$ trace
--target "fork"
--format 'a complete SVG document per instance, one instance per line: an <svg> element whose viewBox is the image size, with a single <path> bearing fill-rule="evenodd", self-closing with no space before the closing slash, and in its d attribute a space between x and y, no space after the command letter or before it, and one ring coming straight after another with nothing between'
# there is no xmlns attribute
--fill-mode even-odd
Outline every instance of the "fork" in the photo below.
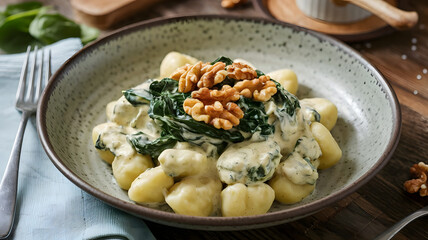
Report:
<svg viewBox="0 0 428 240"><path fill-rule="evenodd" d="M34 50L33 63L30 70L29 82L27 88L27 71L29 63L31 48L31 46L28 46L20 78L17 92L15 105L16 109L22 113L21 120L11 153L2 179L0 185L0 239L8 237L11 232L15 214L18 179L19 162L23 137L28 119L36 112L37 104L44 87L43 81L44 55L44 50L41 51L41 61L38 61L38 50L37 45ZM51 54L49 50L48 55L48 69L47 76L50 77L51 73ZM35 80L37 72L37 83Z"/></svg>
<svg viewBox="0 0 428 240"><path fill-rule="evenodd" d="M411 214L395 224L380 235L374 240L388 240L390 239L404 227L409 223L415 219L423 216L428 215L428 206L425 206L425 207Z"/></svg>

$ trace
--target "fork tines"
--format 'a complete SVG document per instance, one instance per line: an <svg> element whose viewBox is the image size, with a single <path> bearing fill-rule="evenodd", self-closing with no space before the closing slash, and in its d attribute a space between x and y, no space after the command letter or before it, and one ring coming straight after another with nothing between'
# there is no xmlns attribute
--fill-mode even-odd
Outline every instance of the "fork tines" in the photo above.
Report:
<svg viewBox="0 0 428 240"><path fill-rule="evenodd" d="M48 52L47 63L48 63L47 70L44 69L45 56L44 55L45 50L43 49L39 50L37 46L35 46L33 53L31 53L31 46L27 47L26 55L22 69L16 97L16 102L23 101L27 101L37 103L42 91L47 83L43 79L49 79L51 74L51 52L49 48ZM31 76L27 77L28 71L28 66L32 63L29 75ZM26 87L27 83L27 78L29 79L28 88ZM37 80L36 84L34 83L36 76L37 73ZM31 54L33 55L31 61L30 56ZM39 54L41 59L38 61Z"/></svg>

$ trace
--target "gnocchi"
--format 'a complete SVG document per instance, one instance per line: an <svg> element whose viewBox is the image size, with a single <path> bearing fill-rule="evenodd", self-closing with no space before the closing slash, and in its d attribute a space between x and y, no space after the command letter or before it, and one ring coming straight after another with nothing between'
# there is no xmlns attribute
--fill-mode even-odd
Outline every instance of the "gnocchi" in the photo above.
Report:
<svg viewBox="0 0 428 240"><path fill-rule="evenodd" d="M93 127L92 140L100 158L112 166L113 175L119 187L128 191L129 199L137 203L151 206L166 204L174 213L195 216L218 216L231 217L256 215L268 212L274 201L284 204L293 204L299 202L314 191L319 174L318 170L328 168L336 164L342 156L341 149L329 131L335 126L338 116L337 107L329 100L322 98L297 99L298 83L297 75L291 69L280 69L265 75L246 60L221 57L210 63L200 63L196 58L176 52L171 52L165 56L160 65L160 79L151 79L133 88L123 91L123 97L106 105L107 122ZM236 90L234 86L243 75L261 79L248 82L247 89ZM199 105L192 106L200 117L194 118L195 113L184 109L184 100L198 97ZM198 90L198 78L214 82L214 86L196 94L191 93ZM233 127L222 128L233 114ZM256 100L252 95L263 94L268 97ZM263 89L264 84L269 84L269 89ZM252 86L257 81L263 85ZM185 92L179 89L191 89ZM172 79L172 74L177 80Z"/></svg>
<svg viewBox="0 0 428 240"><path fill-rule="evenodd" d="M253 184L248 186L244 184L240 183L236 183L228 186L221 192L221 208L222 216L229 217L242 216L246 216L262 214L266 213L270 208L275 198L275 194L273 189L268 185L264 183Z"/></svg>
<svg viewBox="0 0 428 240"><path fill-rule="evenodd" d="M165 202L164 194L174 183L173 178L169 176L163 171L162 167L158 166L158 167L148 169L139 175L132 183L128 191L128 195L130 199L136 202L141 204L145 204L160 203Z"/></svg>
<svg viewBox="0 0 428 240"><path fill-rule="evenodd" d="M216 211L219 204L219 198L222 186L221 182L217 179L206 177L187 177L177 183L171 187L165 199L168 204L176 213L195 216L207 216L212 215Z"/></svg>

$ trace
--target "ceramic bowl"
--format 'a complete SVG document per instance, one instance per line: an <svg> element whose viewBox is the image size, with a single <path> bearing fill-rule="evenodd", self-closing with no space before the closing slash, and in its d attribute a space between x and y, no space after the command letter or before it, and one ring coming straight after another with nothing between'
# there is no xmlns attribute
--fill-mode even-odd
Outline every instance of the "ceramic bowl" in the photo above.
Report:
<svg viewBox="0 0 428 240"><path fill-rule="evenodd" d="M387 163L395 148L399 138L401 119L400 111L395 94L382 75L360 55L349 47L329 37L284 23L261 19L218 16L189 16L148 21L126 27L85 47L68 60L52 77L39 104L38 115L38 127L42 144L53 163L68 179L82 189L114 207L148 220L178 227L211 230L232 230L271 226L307 216L347 196L366 183ZM337 105L339 113L337 124L332 133L343 151L343 156L338 164L327 170L322 170L314 193L298 204L284 205L275 202L269 212L262 215L243 217L195 217L176 214L166 207L156 209L138 205L128 199L127 192L120 189L113 178L111 167L98 157L91 140L91 129L99 123L106 122L105 109L107 103L120 97L122 90L132 87L151 77L158 77L160 62L167 53L174 50L208 61L221 55L246 59L266 73L283 67L295 70L300 83L297 97L326 97Z"/></svg>

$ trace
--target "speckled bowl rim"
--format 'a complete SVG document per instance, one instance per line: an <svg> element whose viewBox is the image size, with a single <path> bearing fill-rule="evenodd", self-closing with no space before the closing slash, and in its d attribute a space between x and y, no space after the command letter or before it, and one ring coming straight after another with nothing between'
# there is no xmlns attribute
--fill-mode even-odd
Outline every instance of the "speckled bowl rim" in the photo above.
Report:
<svg viewBox="0 0 428 240"><path fill-rule="evenodd" d="M384 167L392 156L398 142L401 130L401 110L396 96L393 90L381 73L358 53L347 45L326 35L314 32L301 27L275 20L262 18L216 15L189 15L169 18L158 18L133 24L122 28L84 47L65 62L51 78L38 105L37 126L42 145L48 156L61 173L81 189L110 205L129 213L155 222L182 227L199 229L210 228L225 230L231 227L237 229L276 225L288 220L312 214L333 203L348 196L366 183ZM165 24L189 20L216 20L214 19L229 21L248 21L263 24L277 24L297 31L301 31L334 45L354 57L368 68L379 80L380 85L384 89L391 106L394 119L392 136L384 152L371 169L350 185L330 195L302 206L254 216L236 217L199 217L182 215L158 210L128 202L107 194L90 185L71 171L55 152L49 139L46 124L46 116L47 106L51 95L66 69L76 61L80 61L88 53L105 43L132 32Z"/></svg>

